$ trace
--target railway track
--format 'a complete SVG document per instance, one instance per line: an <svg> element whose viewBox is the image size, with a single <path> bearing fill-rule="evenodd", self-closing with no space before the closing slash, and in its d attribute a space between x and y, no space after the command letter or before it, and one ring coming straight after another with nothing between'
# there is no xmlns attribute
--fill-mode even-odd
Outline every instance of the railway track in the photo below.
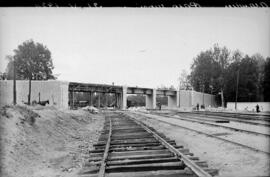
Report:
<svg viewBox="0 0 270 177"><path fill-rule="evenodd" d="M177 145L174 140L170 139L163 134L159 133L141 122L121 113L107 113L103 130L97 144L94 145L94 150L90 151L89 159L81 171L80 176L85 177L95 176L102 177L106 176L111 177L140 177L159 177L164 176L168 177L185 176L209 177L217 174L217 170L213 169L209 169L207 164L205 161L201 161L190 152L182 146Z"/></svg>
<svg viewBox="0 0 270 177"><path fill-rule="evenodd" d="M248 120L244 119L244 121L242 118L238 118L222 117L220 114L219 116L213 115L202 114L196 113L198 114L194 113L190 112L192 113L179 113L169 114L172 115L178 115L190 116L203 119L208 119L214 121L227 121L243 123L247 124L263 126L268 127L270 127L270 123L268 121L255 119L256 120Z"/></svg>
<svg viewBox="0 0 270 177"><path fill-rule="evenodd" d="M262 114L242 113L238 113L222 112L218 112L202 111L193 111L192 114L194 114L209 115L214 116L227 117L236 119L247 120L261 120L265 121L270 122L270 115L268 114ZM178 112L181 113L185 113L183 112Z"/></svg>
<svg viewBox="0 0 270 177"><path fill-rule="evenodd" d="M256 135L268 137L269 139L270 135L269 133L264 133L253 131L237 128L232 127L228 126L221 125L216 123L211 123L206 120L201 119L199 120L193 117L188 116L184 118L185 117L173 117L168 115L160 114L156 112L152 114L159 115L173 119L178 119L190 122L193 122L207 125L216 127L220 127L231 130L239 132L242 132Z"/></svg>
<svg viewBox="0 0 270 177"><path fill-rule="evenodd" d="M191 130L189 131L197 132L197 133L206 135L206 136L221 140L222 141L239 146L244 148L249 149L253 151L262 153L267 155L270 156L270 152L266 151L253 147L243 144L240 143L235 141L231 141L231 140L219 137L215 135L211 134L195 129L185 126L174 123L172 123L162 120L156 119L152 117L145 115L143 115L144 118L151 119L157 121L173 126L178 127L184 129ZM178 118L174 118L172 119L176 119ZM138 113L133 113L136 114ZM171 118L173 117L168 117ZM139 115L141 115L140 113Z"/></svg>
<svg viewBox="0 0 270 177"><path fill-rule="evenodd" d="M185 112L173 110L167 110L170 112L162 112L162 114L173 116L173 115L177 115L184 116L182 115L195 117L199 118L203 118L203 119L207 118L213 121L221 121L219 122L225 121L229 121L242 123L261 126L270 127L270 114L265 114L245 113L240 113L220 112L200 111ZM154 113L158 112L154 109L150 109L149 111Z"/></svg>

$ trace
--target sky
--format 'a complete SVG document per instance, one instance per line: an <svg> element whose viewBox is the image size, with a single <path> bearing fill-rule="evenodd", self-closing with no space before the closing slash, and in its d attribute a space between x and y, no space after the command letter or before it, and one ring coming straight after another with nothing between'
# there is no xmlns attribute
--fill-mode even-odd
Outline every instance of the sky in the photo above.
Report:
<svg viewBox="0 0 270 177"><path fill-rule="evenodd" d="M54 67L53 73L59 75L58 80L88 83L109 84L122 85L155 88L162 85L178 87L178 78L182 70L189 72L193 59L202 51L212 48L215 43L226 47L232 51L238 49L245 54L252 55L259 52L263 57L270 56L270 8L61 8L53 7L28 8L0 8L0 72L4 72L7 64L6 55L14 55L13 51L20 44L30 39L43 44L51 51Z"/></svg>

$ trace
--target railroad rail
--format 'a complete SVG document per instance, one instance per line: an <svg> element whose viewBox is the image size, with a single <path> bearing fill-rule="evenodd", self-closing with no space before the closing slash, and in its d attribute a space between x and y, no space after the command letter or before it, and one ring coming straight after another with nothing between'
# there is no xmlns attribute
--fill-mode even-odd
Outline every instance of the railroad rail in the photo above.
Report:
<svg viewBox="0 0 270 177"><path fill-rule="evenodd" d="M164 176L173 177L180 176L208 177L216 175L218 171L214 169L210 169L205 161L200 161L198 157L195 157L193 153L189 152L189 150L180 145L177 145L175 141L158 132L152 128L137 120L123 113L107 113L103 130L97 144L94 145L95 149L90 151L89 161L84 166L79 176L88 177L92 176L105 177L128 177L159 177Z"/></svg>
<svg viewBox="0 0 270 177"><path fill-rule="evenodd" d="M257 119L252 120L252 119L249 120L241 118L233 118L225 116L226 117L219 115L202 114L190 112L182 112L180 113L168 113L168 115L178 115L193 116L193 117L205 119L206 118L215 121L215 120L219 121L227 121L238 122L247 124L263 126L268 127L270 127L270 123L268 121Z"/></svg>
<svg viewBox="0 0 270 177"><path fill-rule="evenodd" d="M240 117L234 116L228 116L228 114L225 114L225 116L220 113L220 114L203 113L203 111L198 111L200 112L195 111L191 112L176 112L174 111L170 113L165 113L163 114L174 115L178 115L195 116L205 118L207 118L215 120L221 120L236 122L244 123L248 124L264 126L268 127L270 126L270 122L266 119L268 118L261 119L257 117L256 119L256 116L257 115L253 115L255 118L253 119L250 117L251 115L249 115L249 118L245 118L241 117L241 115L244 116L241 114ZM153 112L155 112L154 110Z"/></svg>
<svg viewBox="0 0 270 177"><path fill-rule="evenodd" d="M143 115L144 118L150 119L167 124L172 126L177 127L191 131L196 132L196 133L205 135L209 137L213 137L212 138L220 140L225 142L239 146L244 148L249 149L253 151L265 154L269 156L270 156L270 152L262 150L252 147L242 144L238 142L233 141L223 138L217 136L201 131L194 129L181 125L173 123L168 122L163 120L156 119L146 115ZM134 114L136 114L135 112ZM170 118L172 118L171 116ZM177 119L176 117L175 119Z"/></svg>
<svg viewBox="0 0 270 177"><path fill-rule="evenodd" d="M194 111L191 113L197 114L212 115L226 117L234 118L239 119L239 118L249 120L261 120L268 121L269 123L270 119L270 115L268 114L263 114L247 113L241 113L225 112L218 112L202 111ZM184 112L180 112L178 113L182 113Z"/></svg>

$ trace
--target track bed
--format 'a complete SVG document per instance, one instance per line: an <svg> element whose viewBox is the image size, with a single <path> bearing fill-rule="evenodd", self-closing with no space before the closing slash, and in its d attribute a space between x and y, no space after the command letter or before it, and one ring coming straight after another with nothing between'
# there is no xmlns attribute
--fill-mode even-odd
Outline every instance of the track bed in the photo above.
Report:
<svg viewBox="0 0 270 177"><path fill-rule="evenodd" d="M95 149L90 152L89 160L79 175L84 176L128 176L132 177L139 176L149 177L156 176L154 177L161 176L212 176L217 174L217 170L209 169L207 163L204 161L200 161L198 157L196 157L187 149L180 145L177 145L174 140L169 139L165 135L158 132L142 123L123 114L119 113L108 113L106 119L102 134L99 138L98 143L94 145Z"/></svg>

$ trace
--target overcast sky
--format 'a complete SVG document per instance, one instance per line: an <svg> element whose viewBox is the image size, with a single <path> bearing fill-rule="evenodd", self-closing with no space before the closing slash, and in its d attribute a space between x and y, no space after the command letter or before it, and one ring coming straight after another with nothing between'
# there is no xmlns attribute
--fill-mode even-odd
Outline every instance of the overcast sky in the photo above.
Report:
<svg viewBox="0 0 270 177"><path fill-rule="evenodd" d="M0 8L0 71L4 72L7 62L4 56L13 54L13 50L21 43L30 39L44 44L51 51L56 74L60 74L59 80L107 84L115 83L117 85L122 85L148 87L156 87L162 84L168 86L173 85L178 87L178 78L182 69L189 71L193 58L197 56L199 52L211 48L215 42L232 50L238 49L245 54L251 55L258 53L265 57L270 56L270 8L159 8L44 8Z"/></svg>

